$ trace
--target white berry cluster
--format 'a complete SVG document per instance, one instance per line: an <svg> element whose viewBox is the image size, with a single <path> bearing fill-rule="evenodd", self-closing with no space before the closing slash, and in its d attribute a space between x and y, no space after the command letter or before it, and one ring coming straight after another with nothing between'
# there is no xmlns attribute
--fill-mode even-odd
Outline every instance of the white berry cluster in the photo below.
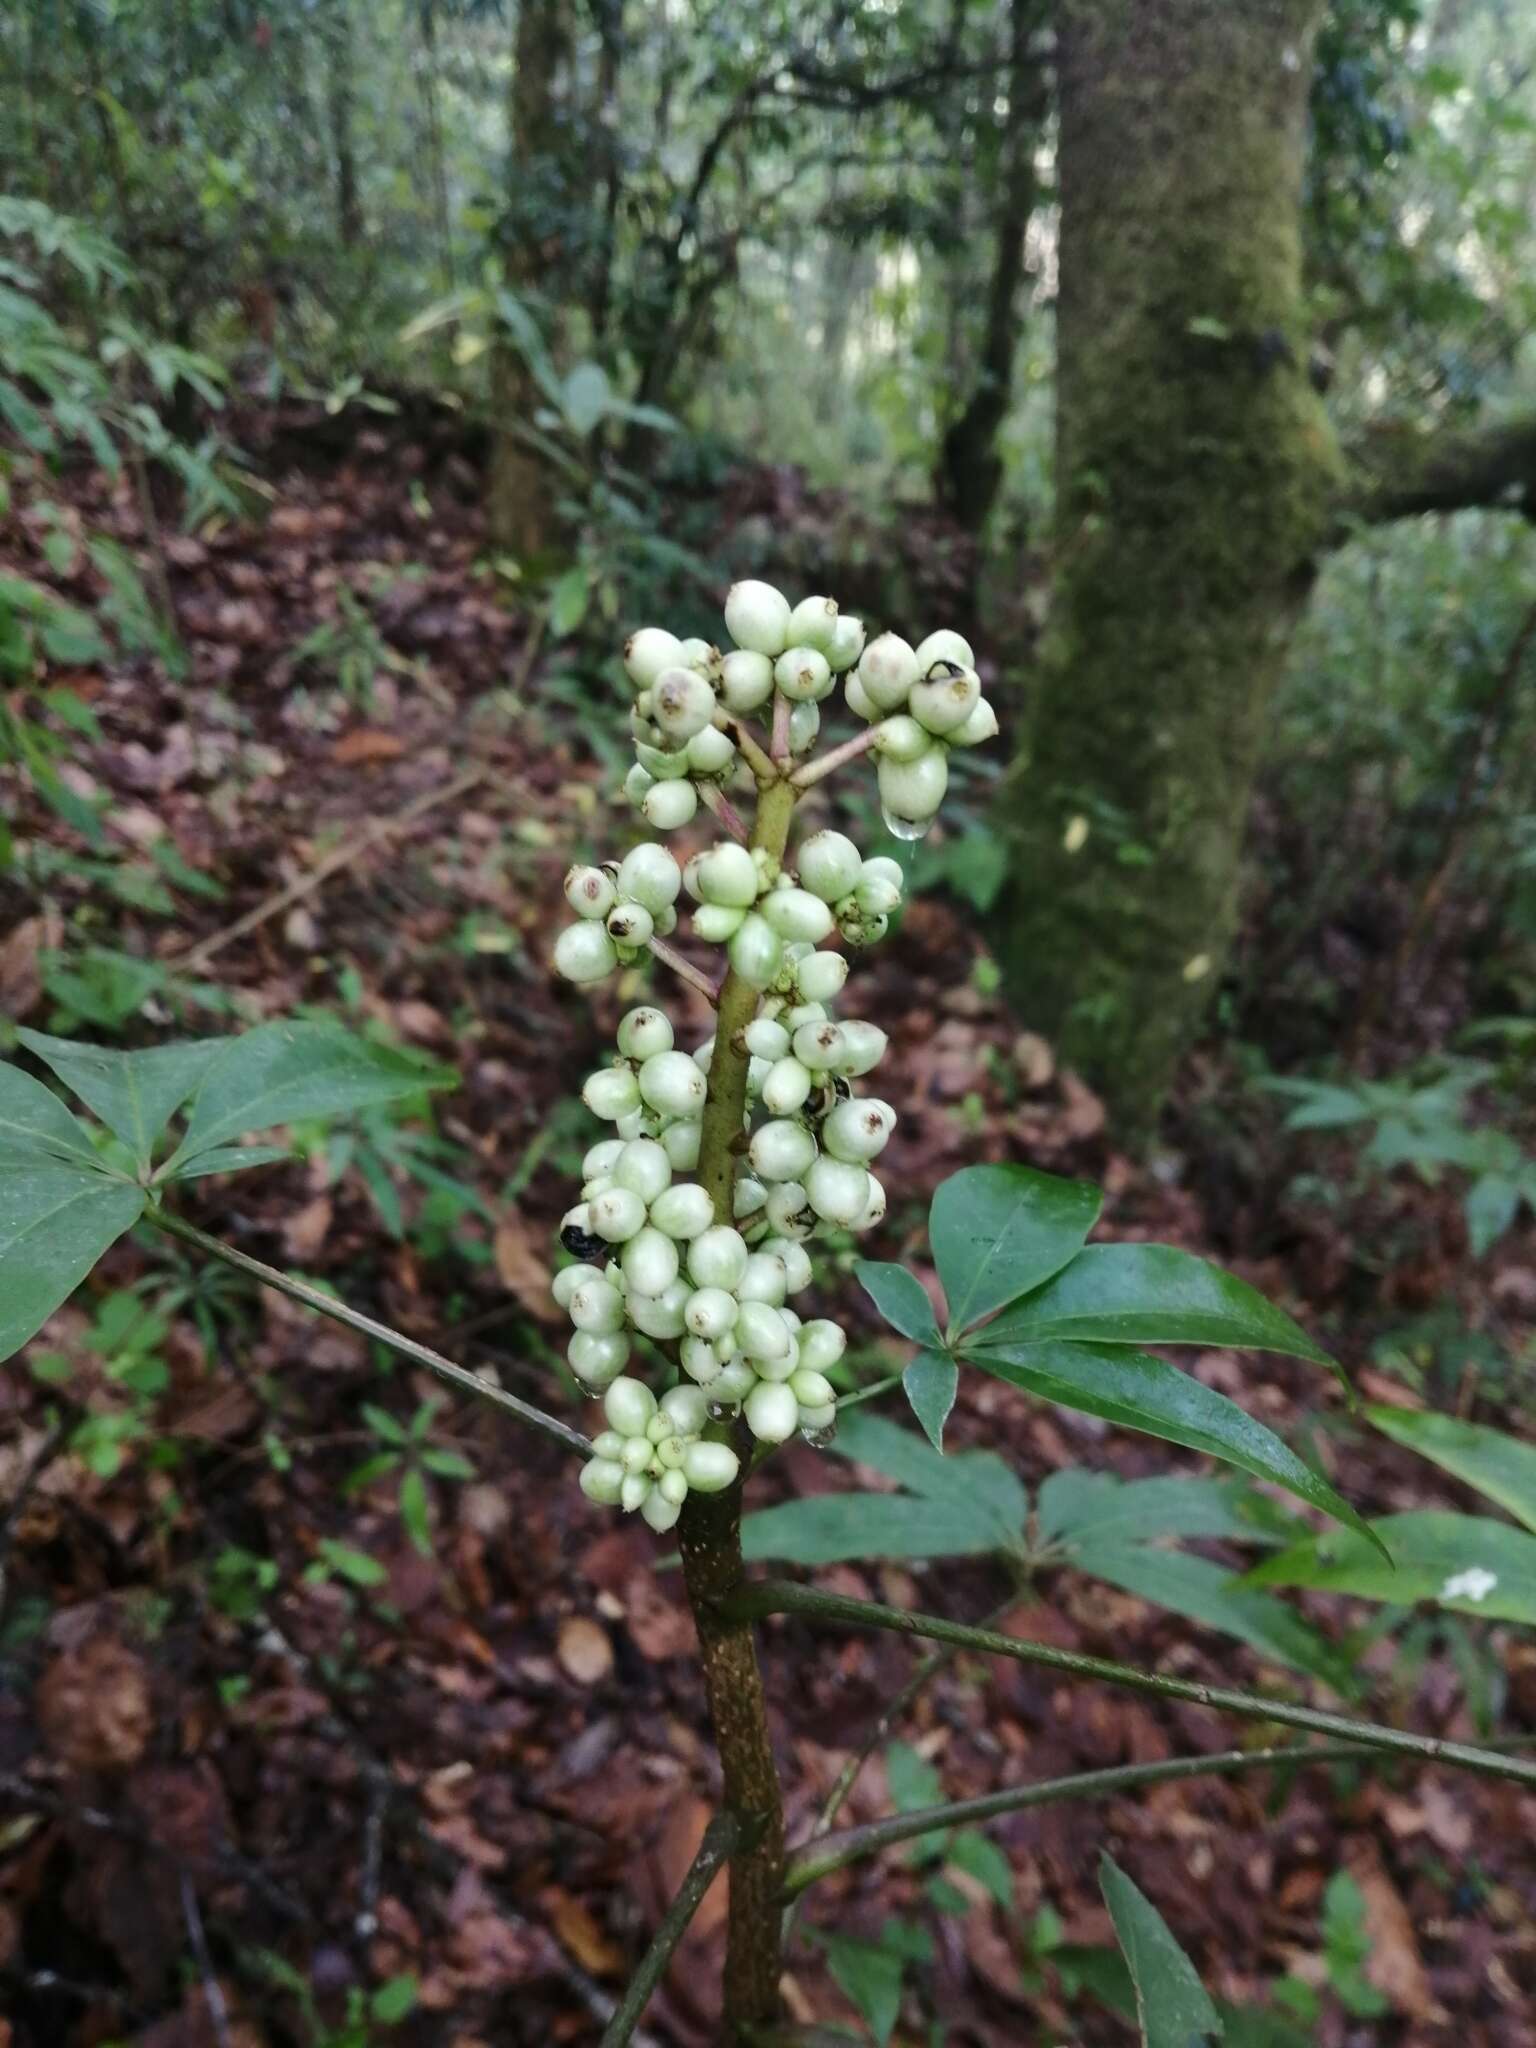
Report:
<svg viewBox="0 0 1536 2048"><path fill-rule="evenodd" d="M672 1527L689 1492L728 1488L740 1472L727 1423L765 1445L828 1432L837 1417L832 1371L847 1343L835 1321L803 1318L789 1305L813 1280L806 1241L821 1231L871 1229L885 1214L885 1192L872 1169L896 1125L891 1105L854 1087L877 1067L888 1041L877 1024L831 1013L849 972L847 951L881 939L902 901L902 868L890 857L866 858L844 833L823 828L788 855L726 837L680 861L659 843L637 846L620 863L572 868L564 888L575 920L558 935L554 965L574 983L594 983L651 950L733 1011L732 1057L746 1062L746 1109L731 1151L738 1162L727 1219L697 1179L715 1039L684 1051L665 1012L649 1005L629 1010L618 1027L616 1058L587 1077L582 1100L615 1133L587 1151L579 1202L562 1219L561 1242L577 1262L557 1273L553 1290L574 1326L567 1357L580 1382L604 1397L606 1422L581 1481L590 1498L641 1512L657 1531ZM627 642L624 663L637 692L632 721L638 760L625 785L639 810L660 831L689 823L702 796L728 830L747 836L722 788L728 777L793 796L862 750L875 753L884 818L897 837L915 838L930 825L947 785L949 747L979 743L997 731L965 639L945 630L914 647L890 632L865 645L864 627L823 596L791 603L764 582L734 585L725 607L733 651L646 627ZM848 704L873 730L801 767L840 674ZM629 1369L637 1335L661 1348L683 1377L660 1401ZM724 952L728 975L718 983L668 946L683 905L693 937ZM751 737L760 711L772 736Z"/></svg>

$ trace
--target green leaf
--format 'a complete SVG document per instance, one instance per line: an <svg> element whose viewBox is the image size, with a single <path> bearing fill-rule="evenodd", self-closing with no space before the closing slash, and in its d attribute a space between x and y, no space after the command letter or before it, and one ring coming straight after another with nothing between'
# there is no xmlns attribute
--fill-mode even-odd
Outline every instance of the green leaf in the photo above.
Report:
<svg viewBox="0 0 1536 2048"><path fill-rule="evenodd" d="M1228 1399L1162 1359L1117 1346L1075 1343L993 1346L979 1342L964 1354L971 1363L1035 1396L1200 1451L1275 1483L1375 1541L1354 1509L1278 1437Z"/></svg>
<svg viewBox="0 0 1536 2048"><path fill-rule="evenodd" d="M866 1465L919 1494L951 1504L985 1508L992 1516L999 1542L1015 1541L1022 1529L1028 1505L1026 1490L1008 1464L994 1451L970 1451L944 1456L909 1430L866 1409L856 1408L843 1416L833 1448L840 1455Z"/></svg>
<svg viewBox="0 0 1536 2048"><path fill-rule="evenodd" d="M947 1863L963 1871L981 1884L1005 1911L1013 1906L1015 1897L1014 1874L1007 1856L994 1840L974 1829L964 1829L953 1834L947 1850Z"/></svg>
<svg viewBox="0 0 1536 2048"><path fill-rule="evenodd" d="M290 1160L294 1155L291 1147L272 1145L221 1146L201 1155L164 1178L181 1182L222 1173L240 1171L262 1165Z"/></svg>
<svg viewBox="0 0 1536 2048"><path fill-rule="evenodd" d="M412 1467L402 1476L398 1496L398 1507L402 1523L413 1545L421 1555L429 1557L433 1554L428 1494L424 1476L418 1468Z"/></svg>
<svg viewBox="0 0 1536 2048"><path fill-rule="evenodd" d="M999 1548L997 1525L991 1516L960 1505L905 1495L854 1492L811 1496L747 1514L742 1521L743 1556L749 1561L778 1560L810 1566L869 1558L916 1559L985 1554Z"/></svg>
<svg viewBox="0 0 1536 2048"><path fill-rule="evenodd" d="M934 1312L926 1292L914 1274L899 1264L859 1260L854 1263L855 1276L887 1322L901 1334L920 1344L939 1346L941 1341Z"/></svg>
<svg viewBox="0 0 1536 2048"><path fill-rule="evenodd" d="M1475 1258L1481 1258L1514 1223L1522 1197L1522 1185L1519 1178L1491 1170L1479 1175L1467 1192L1463 1205L1469 1236L1470 1249Z"/></svg>
<svg viewBox="0 0 1536 2048"><path fill-rule="evenodd" d="M324 1568L358 1586L368 1588L384 1583L388 1576L385 1567L371 1555L329 1538L321 1537L317 1546Z"/></svg>
<svg viewBox="0 0 1536 2048"><path fill-rule="evenodd" d="M554 639L564 639L578 627L587 611L591 593L591 586L586 569L579 565L568 570L558 578L549 595L549 631Z"/></svg>
<svg viewBox="0 0 1536 2048"><path fill-rule="evenodd" d="M826 1952L828 1968L834 1981L864 2019L881 2048L890 2041L899 2015L906 1958L898 1948L857 1940L851 1937L818 1932L817 1936Z"/></svg>
<svg viewBox="0 0 1536 2048"><path fill-rule="evenodd" d="M129 1052L95 1046L23 1029L17 1035L131 1150L139 1167L149 1166L155 1144L174 1112L196 1089L213 1057L222 1049L223 1040L205 1040Z"/></svg>
<svg viewBox="0 0 1536 2048"><path fill-rule="evenodd" d="M390 2026L398 2024L408 2016L416 2004L418 1992L417 1980L411 1975L401 1975L388 1980L374 1992L370 2001L370 2009L373 2019L380 2024Z"/></svg>
<svg viewBox="0 0 1536 2048"><path fill-rule="evenodd" d="M582 439L604 418L610 408L612 394L607 375L599 364L590 361L577 364L566 377L561 394L561 402L566 421L573 433Z"/></svg>
<svg viewBox="0 0 1536 2048"><path fill-rule="evenodd" d="M1369 1420L1385 1434L1415 1451L1480 1491L1536 1532L1536 1447L1497 1429L1429 1412L1410 1411L1390 1406L1370 1406L1365 1411Z"/></svg>
<svg viewBox="0 0 1536 2048"><path fill-rule="evenodd" d="M946 1353L927 1348L908 1365L903 1375L903 1386L914 1414L935 1450L942 1454L944 1426L953 1408L958 1385L958 1367L954 1359Z"/></svg>
<svg viewBox="0 0 1536 2048"><path fill-rule="evenodd" d="M947 1298L950 1330L960 1330L1047 1280L1079 1252L1098 1217L1102 1197L1094 1187L1012 1164L980 1166L963 1170L943 1182L933 1198L929 1222L932 1249Z"/></svg>
<svg viewBox="0 0 1536 2048"><path fill-rule="evenodd" d="M1342 1694L1353 1691L1352 1661L1281 1601L1253 1589L1240 1575L1204 1558L1179 1551L1128 1542L1091 1542L1071 1559L1078 1568L1140 1598L1246 1643L1266 1657L1319 1678Z"/></svg>
<svg viewBox="0 0 1536 2048"><path fill-rule="evenodd" d="M11 1156L0 1162L0 1361L10 1356L26 1342L90 1272L107 1249L136 1222L146 1203L141 1189L40 1154L32 1158Z"/></svg>
<svg viewBox="0 0 1536 2048"><path fill-rule="evenodd" d="M1040 1536L1075 1550L1091 1542L1128 1543L1159 1536L1253 1539L1261 1534L1240 1514L1238 1504L1246 1490L1244 1481L1175 1475L1124 1482L1113 1473L1076 1467L1054 1472L1041 1483L1037 1499L1037 1520Z"/></svg>
<svg viewBox="0 0 1536 2048"><path fill-rule="evenodd" d="M898 1741L889 1744L885 1752L887 1784L892 1804L898 1814L912 1813L943 1803L944 1795L942 1780L932 1763L910 1744ZM913 1839L909 1851L913 1861L927 1861L942 1850L948 1834L947 1828L941 1827L930 1833Z"/></svg>
<svg viewBox="0 0 1536 2048"><path fill-rule="evenodd" d="M1334 1361L1289 1317L1244 1282L1201 1259L1171 1246L1128 1243L1088 1246L1042 1287L1016 1302L980 1334L979 1342L1012 1344L1064 1339L1110 1344L1210 1345L1272 1351L1330 1366Z"/></svg>
<svg viewBox="0 0 1536 2048"><path fill-rule="evenodd" d="M99 1171L99 1161L89 1133L44 1084L12 1065L0 1063L0 1161L11 1167L25 1159L63 1159L80 1161Z"/></svg>
<svg viewBox="0 0 1536 2048"><path fill-rule="evenodd" d="M1249 1586L1296 1585L1350 1594L1404 1608L1423 1600L1470 1615L1536 1625L1536 1536L1491 1519L1432 1509L1380 1518L1366 1534L1387 1545L1395 1569L1384 1565L1369 1541L1348 1530L1330 1530L1274 1555L1245 1576Z"/></svg>
<svg viewBox="0 0 1536 2048"><path fill-rule="evenodd" d="M1143 2048L1198 2048L1202 2041L1222 2038L1222 2022L1194 1969L1155 1907L1106 1853L1100 1859L1100 1884L1134 1987Z"/></svg>
<svg viewBox="0 0 1536 2048"><path fill-rule="evenodd" d="M361 1039L331 1023L289 1022L265 1025L229 1040L209 1065L195 1097L182 1143L167 1169L178 1173L186 1162L251 1131L306 1118L335 1116L450 1084L455 1077L408 1054Z"/></svg>

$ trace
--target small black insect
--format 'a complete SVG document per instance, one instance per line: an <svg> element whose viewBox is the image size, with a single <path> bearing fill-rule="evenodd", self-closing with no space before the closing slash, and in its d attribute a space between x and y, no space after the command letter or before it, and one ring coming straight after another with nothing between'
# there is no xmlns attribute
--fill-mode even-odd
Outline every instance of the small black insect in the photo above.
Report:
<svg viewBox="0 0 1536 2048"><path fill-rule="evenodd" d="M575 1224L569 1224L561 1231L561 1244L570 1255L579 1260L594 1262L604 1259L609 1249L607 1242L601 1238L585 1231Z"/></svg>

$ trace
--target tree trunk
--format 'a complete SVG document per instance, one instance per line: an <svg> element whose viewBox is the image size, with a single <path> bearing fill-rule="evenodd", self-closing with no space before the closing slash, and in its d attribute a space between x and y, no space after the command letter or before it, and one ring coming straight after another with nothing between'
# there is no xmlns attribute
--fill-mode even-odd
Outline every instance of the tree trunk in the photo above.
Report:
<svg viewBox="0 0 1536 2048"><path fill-rule="evenodd" d="M1057 578L1028 745L1010 775L999 819L1015 844L1001 952L1015 1005L1106 1095L1125 1143L1148 1136L1181 1052L1215 984L1233 919L1241 837L1268 706L1314 550L1322 541L1341 471L1333 439L1307 375L1301 299L1300 194L1312 43L1322 0L1064 0L1060 18L1061 216L1057 426Z"/></svg>
<svg viewBox="0 0 1536 2048"><path fill-rule="evenodd" d="M567 172L570 148L560 91L569 48L569 10L562 0L520 0L509 105L510 149L507 205L501 229L505 285L518 297L535 296L560 258L570 199ZM529 367L508 336L502 336L492 357L491 382L494 436L488 497L488 521L493 540L523 560L548 548L555 532L550 474L523 432L541 401Z"/></svg>
<svg viewBox="0 0 1536 2048"><path fill-rule="evenodd" d="M1011 403L1013 363L1018 337L1017 300L1024 273L1026 238L1036 199L1035 149L1044 108L1040 75L1028 75L1028 42L1039 10L1039 0L1011 0L1008 102L995 226L995 247L982 346L975 385L967 404L944 435L936 484L938 496L968 533L981 534L1001 483L1003 466L995 442Z"/></svg>
<svg viewBox="0 0 1536 2048"><path fill-rule="evenodd" d="M343 247L351 248L361 241L364 230L354 132L354 50L349 0L331 0L326 19L327 64L326 97L334 163L338 234Z"/></svg>

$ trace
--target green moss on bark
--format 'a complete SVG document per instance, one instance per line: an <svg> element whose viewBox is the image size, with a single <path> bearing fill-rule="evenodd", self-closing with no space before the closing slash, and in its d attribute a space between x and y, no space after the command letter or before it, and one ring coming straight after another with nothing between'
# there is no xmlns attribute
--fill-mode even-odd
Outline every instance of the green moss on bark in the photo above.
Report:
<svg viewBox="0 0 1536 2048"><path fill-rule="evenodd" d="M1003 964L1019 1009L1106 1093L1128 1140L1148 1132L1197 1016L1209 998L1231 928L1240 841L1266 715L1304 579L1341 478L1337 449L1306 375L1298 209L1315 0L1066 0L1061 34L1061 286L1058 310L1058 578L1031 734L1004 801L1016 845Z"/></svg>

